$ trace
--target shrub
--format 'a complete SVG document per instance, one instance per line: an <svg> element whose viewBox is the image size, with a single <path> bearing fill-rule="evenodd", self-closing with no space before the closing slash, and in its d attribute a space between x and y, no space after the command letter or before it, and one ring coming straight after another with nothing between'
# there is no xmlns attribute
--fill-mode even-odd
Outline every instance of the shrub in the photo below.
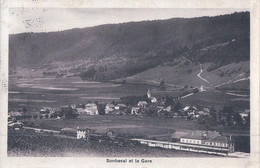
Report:
<svg viewBox="0 0 260 168"><path fill-rule="evenodd" d="M197 89L196 87L193 91L193 93L198 93L199 91L198 87Z"/></svg>

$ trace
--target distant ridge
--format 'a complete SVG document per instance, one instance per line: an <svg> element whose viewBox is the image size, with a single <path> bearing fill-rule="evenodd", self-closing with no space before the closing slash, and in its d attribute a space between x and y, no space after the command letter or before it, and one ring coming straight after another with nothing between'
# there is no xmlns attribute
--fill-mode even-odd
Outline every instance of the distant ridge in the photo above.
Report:
<svg viewBox="0 0 260 168"><path fill-rule="evenodd" d="M103 25L87 28L74 29L57 32L41 33L25 33L9 35L9 58L10 68L22 66L34 66L42 64L49 64L54 62L73 63L75 65L84 63L84 67L89 67L96 63L93 67L98 78L102 78L105 76L110 79L132 75L164 63L169 62L182 55L195 59L203 63L215 63L216 68L231 63L249 60L250 17L249 11L231 14L212 17L186 18L176 18L164 20L146 21L124 23ZM231 45L224 46L220 49L213 49L200 51L200 49L235 40Z"/></svg>

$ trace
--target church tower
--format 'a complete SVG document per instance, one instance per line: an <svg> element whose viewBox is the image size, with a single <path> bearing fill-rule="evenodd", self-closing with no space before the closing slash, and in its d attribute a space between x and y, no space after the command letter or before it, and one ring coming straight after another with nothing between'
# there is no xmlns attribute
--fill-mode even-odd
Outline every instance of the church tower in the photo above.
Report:
<svg viewBox="0 0 260 168"><path fill-rule="evenodd" d="M152 98L151 97L151 93L150 89L148 89L147 94L148 99Z"/></svg>

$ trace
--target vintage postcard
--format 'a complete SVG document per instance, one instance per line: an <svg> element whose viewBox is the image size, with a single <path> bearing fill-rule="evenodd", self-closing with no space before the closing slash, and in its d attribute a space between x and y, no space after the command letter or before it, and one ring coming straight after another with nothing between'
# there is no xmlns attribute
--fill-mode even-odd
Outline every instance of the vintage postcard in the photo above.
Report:
<svg viewBox="0 0 260 168"><path fill-rule="evenodd" d="M19 168L24 167L137 167L259 167L259 1L225 1L221 0L211 1L141 1L125 2L113 0L109 1L84 1L60 0L56 1L25 0L21 1L1 1L1 147L1 167Z"/></svg>

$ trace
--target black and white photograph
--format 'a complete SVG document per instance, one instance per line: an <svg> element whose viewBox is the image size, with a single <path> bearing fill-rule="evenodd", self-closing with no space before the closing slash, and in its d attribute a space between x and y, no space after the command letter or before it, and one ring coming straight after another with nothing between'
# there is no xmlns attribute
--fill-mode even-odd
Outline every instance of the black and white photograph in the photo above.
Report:
<svg viewBox="0 0 260 168"><path fill-rule="evenodd" d="M252 137L251 100L252 70L250 62L252 58L250 50L252 37L250 23L251 10L247 8L59 8L37 7L11 7L8 11L8 69L7 152L7 157L79 157L102 158L107 163L137 163L152 164L152 158L229 158L246 159L252 155Z"/></svg>

